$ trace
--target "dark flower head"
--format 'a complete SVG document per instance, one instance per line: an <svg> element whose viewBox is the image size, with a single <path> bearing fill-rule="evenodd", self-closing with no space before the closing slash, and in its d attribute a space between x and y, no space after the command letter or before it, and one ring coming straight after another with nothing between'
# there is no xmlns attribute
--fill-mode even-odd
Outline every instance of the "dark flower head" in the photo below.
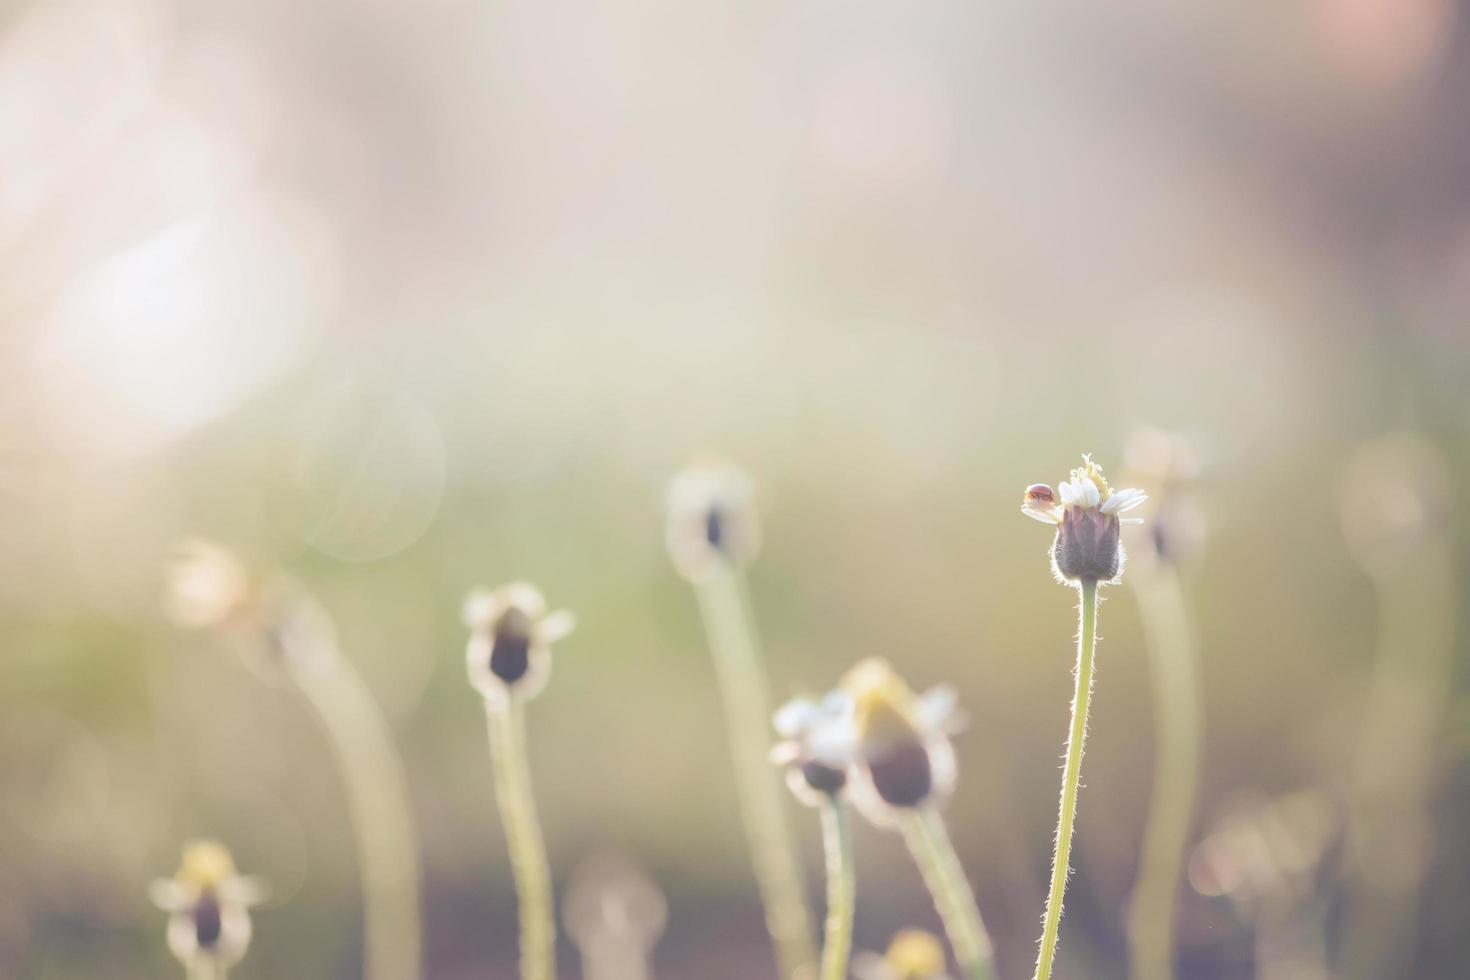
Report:
<svg viewBox="0 0 1470 980"><path fill-rule="evenodd" d="M761 537L759 516L754 505L753 483L744 471L726 462L707 460L694 463L682 470L671 483L668 495L667 547L678 571L690 580L699 580L724 563L742 565L753 559L759 549Z"/></svg>
<svg viewBox="0 0 1470 980"><path fill-rule="evenodd" d="M1052 566L1060 582L1074 583L1084 581L1113 582L1120 576L1124 557L1120 539L1120 523L1141 523L1141 519L1120 517L1148 499L1140 489L1111 490L1103 477L1101 470L1088 456L1084 456L1084 465L1072 471L1070 478L1058 486L1054 493L1048 485L1038 484L1026 488L1021 511L1034 519L1057 526L1057 533L1052 546Z"/></svg>
<svg viewBox="0 0 1470 980"><path fill-rule="evenodd" d="M955 759L949 736L964 725L963 717L956 710L954 689L944 684L918 697L884 660L871 659L858 664L844 677L842 687L853 700L856 746L853 773L853 799L861 811L877 825L893 824L899 811L943 804L951 793L955 779Z"/></svg>
<svg viewBox="0 0 1470 980"><path fill-rule="evenodd" d="M465 604L465 621L471 632L467 650L467 667L471 684L485 697L500 702L511 698L525 700L535 696L546 685L551 669L551 644L569 634L574 626L574 618L566 611L547 612L545 599L535 587L527 583L513 583L491 592L481 591L472 594Z"/></svg>

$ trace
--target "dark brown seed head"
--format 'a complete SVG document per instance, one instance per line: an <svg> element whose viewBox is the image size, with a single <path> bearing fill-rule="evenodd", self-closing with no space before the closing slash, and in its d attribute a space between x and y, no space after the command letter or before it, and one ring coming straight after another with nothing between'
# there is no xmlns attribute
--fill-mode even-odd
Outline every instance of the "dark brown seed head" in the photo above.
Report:
<svg viewBox="0 0 1470 980"><path fill-rule="evenodd" d="M1117 577L1121 569L1123 555L1120 540L1120 525L1116 515L1104 514L1098 510L1070 507L1064 514L1053 545L1053 558L1057 572L1062 578L1072 581L1110 582Z"/></svg>
<svg viewBox="0 0 1470 980"><path fill-rule="evenodd" d="M195 904L193 911L196 939L199 946L205 949L213 948L220 938L222 931L222 914L218 898L212 890L205 890L200 895Z"/></svg>
<svg viewBox="0 0 1470 980"><path fill-rule="evenodd" d="M882 753L869 758L867 762L874 790L883 801L894 807L914 807L924 802L933 791L933 773L928 750L916 740L896 744Z"/></svg>
<svg viewBox="0 0 1470 980"><path fill-rule="evenodd" d="M529 668L529 656L533 627L530 619L522 610L512 607L504 613L495 627L489 666L492 673L507 684L513 684L524 676Z"/></svg>
<svg viewBox="0 0 1470 980"><path fill-rule="evenodd" d="M847 780L846 770L829 766L818 762L809 761L802 764L801 769L803 777L810 788L820 793L835 795L845 787Z"/></svg>

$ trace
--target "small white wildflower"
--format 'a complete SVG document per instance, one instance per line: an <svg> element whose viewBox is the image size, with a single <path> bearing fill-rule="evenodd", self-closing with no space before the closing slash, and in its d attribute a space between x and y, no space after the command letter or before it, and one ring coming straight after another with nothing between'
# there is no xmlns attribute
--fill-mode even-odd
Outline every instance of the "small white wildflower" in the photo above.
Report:
<svg viewBox="0 0 1470 980"><path fill-rule="evenodd" d="M192 841L184 847L180 868L173 878L155 880L150 887L150 897L157 907L170 913L167 935L169 949L186 967L202 960L212 963L218 971L230 969L244 957L252 935L249 908L264 899L264 889L258 879L240 876L227 849L216 841Z"/></svg>
<svg viewBox="0 0 1470 980"><path fill-rule="evenodd" d="M774 729L784 740L776 745L771 754L772 761L787 768L787 780L794 794L806 804L820 806L824 799L844 792L856 748L853 699L847 692L835 689L818 702L803 698L794 699L781 707L773 718Z"/></svg>
<svg viewBox="0 0 1470 980"><path fill-rule="evenodd" d="M1070 479L1060 484L1055 492L1046 484L1034 484L1025 491L1021 512L1032 518L1058 527L1052 550L1053 569L1061 582L1113 582L1120 576L1124 555L1119 538L1120 524L1142 523L1142 519L1120 517L1148 499L1142 490L1131 488L1112 491L1103 477L1100 467L1084 454L1084 465L1071 471Z"/></svg>
<svg viewBox="0 0 1470 980"><path fill-rule="evenodd" d="M760 547L761 531L759 516L754 504L754 485L748 474L732 464L714 460L696 461L676 475L668 491L666 543L675 566L682 575L694 581L704 578L723 561L742 565L754 558Z"/></svg>
<svg viewBox="0 0 1470 980"><path fill-rule="evenodd" d="M920 696L915 694L884 660L874 658L860 663L846 674L841 686L853 700L856 746L852 785L853 801L874 824L891 825L896 821L896 811L943 804L952 792L956 776L956 765L950 736L964 727L965 719L956 709L956 694L951 686L940 685Z"/></svg>
<svg viewBox="0 0 1470 980"><path fill-rule="evenodd" d="M551 645L569 634L575 626L574 616L566 611L547 612L547 602L537 588L525 582L516 582L492 591L475 591L466 602L463 615L471 633L467 649L467 668L471 684L486 698L499 703L510 699L527 700L539 693L549 679L551 668Z"/></svg>

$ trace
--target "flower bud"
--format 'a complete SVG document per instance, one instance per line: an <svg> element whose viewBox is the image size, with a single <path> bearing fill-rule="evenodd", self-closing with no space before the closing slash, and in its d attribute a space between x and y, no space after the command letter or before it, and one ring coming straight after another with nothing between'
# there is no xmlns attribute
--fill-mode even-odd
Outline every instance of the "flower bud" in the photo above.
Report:
<svg viewBox="0 0 1470 980"><path fill-rule="evenodd" d="M844 677L842 687L853 700L856 743L854 774L854 802L871 821L883 825L894 823L899 811L943 804L951 793L955 777L955 762L948 736L962 723L954 708L953 689L941 686L918 698L884 660L874 659L861 662Z"/></svg>
<svg viewBox="0 0 1470 980"><path fill-rule="evenodd" d="M156 880L149 889L154 904L170 913L167 937L170 951L187 967L202 961L211 963L220 971L230 968L244 957L252 935L249 907L261 901L264 892L258 881L238 875L229 851L216 841L191 841L184 849L180 868L172 879Z"/></svg>
<svg viewBox="0 0 1470 980"><path fill-rule="evenodd" d="M491 592L481 591L472 594L465 604L465 621L471 632L466 655L470 682L486 698L501 704L511 698L527 700L539 693L549 679L551 668L551 644L569 634L574 626L574 618L565 611L547 613L545 598L529 583L513 583Z"/></svg>
<svg viewBox="0 0 1470 980"><path fill-rule="evenodd" d="M1052 566L1058 580L1066 583L1115 581L1121 572L1124 554L1120 538L1120 524L1141 522L1120 516L1148 499L1142 491L1135 489L1111 490L1103 477L1101 470L1088 456L1084 456L1084 466L1073 470L1069 479L1059 485L1055 492L1046 484L1034 484L1026 489L1021 509L1027 516L1058 526L1052 549Z"/></svg>
<svg viewBox="0 0 1470 980"><path fill-rule="evenodd" d="M678 571L692 581L699 581L725 562L738 566L752 561L759 549L761 536L759 516L754 505L752 481L744 471L728 463L704 459L687 466L672 481L668 495L667 547Z"/></svg>

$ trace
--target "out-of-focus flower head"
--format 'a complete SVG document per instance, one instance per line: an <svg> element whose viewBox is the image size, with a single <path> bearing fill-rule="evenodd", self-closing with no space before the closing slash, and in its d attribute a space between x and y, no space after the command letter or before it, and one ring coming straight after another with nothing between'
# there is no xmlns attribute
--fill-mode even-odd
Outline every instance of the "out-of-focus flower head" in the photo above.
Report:
<svg viewBox="0 0 1470 980"><path fill-rule="evenodd" d="M588 974L614 975L614 967L621 965L617 954L618 948L642 958L654 947L667 922L667 900L656 882L624 854L610 851L595 854L580 863L573 872L563 904L563 916L568 932L582 949L584 958L602 957L610 961L605 969L596 969L588 962Z"/></svg>
<svg viewBox="0 0 1470 980"><path fill-rule="evenodd" d="M284 666L290 669L315 669L336 650L336 631L326 611L297 584L282 574L268 578L251 572L235 553L217 543L197 537L177 546L166 568L164 605L172 620L182 627L211 630L236 642L250 654L252 665Z"/></svg>
<svg viewBox="0 0 1470 980"><path fill-rule="evenodd" d="M534 585L517 581L492 591L480 590L472 593L465 603L464 618L470 632L466 656L470 683L486 698L496 703L534 698L549 680L552 664L551 645L571 632L575 625L574 617L567 611L548 612L546 600Z"/></svg>
<svg viewBox="0 0 1470 980"><path fill-rule="evenodd" d="M787 768L787 782L800 800L814 806L821 805L825 799L844 793L856 749L857 732L854 719L854 700L845 690L830 691L820 702L804 698L793 699L778 710L773 719L775 730L784 739L772 750L772 761Z"/></svg>
<svg viewBox="0 0 1470 980"><path fill-rule="evenodd" d="M965 719L956 709L956 693L950 685L940 685L918 697L884 660L875 658L860 662L845 675L840 686L852 700L856 743L850 783L854 803L874 824L893 825L902 811L942 805L951 794L956 776L955 758L949 736L964 727Z"/></svg>
<svg viewBox="0 0 1470 980"><path fill-rule="evenodd" d="M1367 574L1377 579L1396 576L1432 537L1444 535L1452 511L1448 469L1441 451L1426 438L1413 432L1383 436L1362 446L1352 454L1337 485L1341 488L1342 529L1352 554Z"/></svg>
<svg viewBox="0 0 1470 980"><path fill-rule="evenodd" d="M1120 517L1148 499L1142 490L1134 489L1112 490L1089 455L1083 455L1083 466L1072 470L1069 479L1061 483L1054 492L1048 484L1033 484L1024 492L1022 512L1039 521L1057 526L1052 552L1052 566L1058 580L1064 583L1095 582L1115 582L1120 575L1124 558L1120 537L1120 523L1141 523L1141 519Z"/></svg>
<svg viewBox="0 0 1470 980"><path fill-rule="evenodd" d="M258 599L258 589L243 564L235 554L217 543L199 538L185 540L177 546L166 570L167 578L165 605L170 616L178 625L190 628L210 628L224 626L249 616Z"/></svg>
<svg viewBox="0 0 1470 980"><path fill-rule="evenodd" d="M738 566L748 563L758 553L761 540L760 520L754 501L754 484L746 472L730 463L709 457L692 463L675 476L668 490L666 542L672 559L679 572L692 581L699 581L726 562Z"/></svg>
<svg viewBox="0 0 1470 980"><path fill-rule="evenodd" d="M243 958L253 933L248 909L264 898L264 888L257 879L239 875L229 852L222 844L211 840L198 840L185 845L179 869L172 878L155 880L150 887L150 897L156 906L170 913L167 940L171 953L187 966L204 959L227 970Z"/></svg>
<svg viewBox="0 0 1470 980"><path fill-rule="evenodd" d="M1199 474L1199 463L1192 444L1180 434L1149 426L1138 429L1130 437L1125 448L1126 479L1145 491L1153 502L1151 518L1146 533L1147 549L1137 549L1142 560L1178 566L1186 564L1198 554L1204 543L1205 525L1193 488Z"/></svg>
<svg viewBox="0 0 1470 980"><path fill-rule="evenodd" d="M885 954L866 952L858 954L853 960L853 974L860 980L948 980L946 972L946 956L943 944L931 933L916 929L907 929L895 934Z"/></svg>

